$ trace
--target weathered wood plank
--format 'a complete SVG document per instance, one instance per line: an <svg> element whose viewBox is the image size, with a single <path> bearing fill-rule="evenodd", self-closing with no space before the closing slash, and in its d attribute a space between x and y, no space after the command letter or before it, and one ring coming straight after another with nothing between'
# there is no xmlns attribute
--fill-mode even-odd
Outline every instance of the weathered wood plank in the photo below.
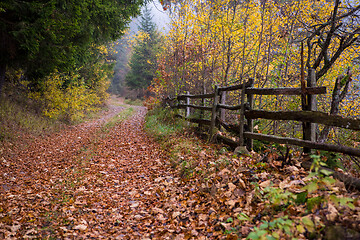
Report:
<svg viewBox="0 0 360 240"><path fill-rule="evenodd" d="M186 108L188 107L196 109L204 110L208 111L212 111L212 107L201 106L188 104L178 104L177 107L180 108Z"/></svg>
<svg viewBox="0 0 360 240"><path fill-rule="evenodd" d="M224 127L228 132L233 132L231 133L239 134L240 132L240 124L236 125L232 124L229 124L224 121L220 120L222 119L216 119L218 120L220 125Z"/></svg>
<svg viewBox="0 0 360 240"><path fill-rule="evenodd" d="M246 88L246 94L268 95L300 95L303 93L302 92L301 88ZM306 94L313 94L311 95L320 94L325 94L326 92L326 87L307 87L306 90Z"/></svg>
<svg viewBox="0 0 360 240"><path fill-rule="evenodd" d="M219 102L219 97L218 85L215 85L214 94L213 106L212 109L211 122L209 131L210 141L213 141L214 139L215 129L216 121L218 113L217 106Z"/></svg>
<svg viewBox="0 0 360 240"><path fill-rule="evenodd" d="M243 133L244 133L244 127L245 119L244 115L245 109L244 107L245 103L245 86L243 85L241 93L240 115L239 130L239 146L244 146L245 141Z"/></svg>
<svg viewBox="0 0 360 240"><path fill-rule="evenodd" d="M245 111L246 118L254 119L259 118L275 120L290 120L306 122L318 123L330 126L334 126L349 129L356 130L360 130L360 119L356 119L346 118L339 116L331 115L326 113L315 111L275 111L253 110Z"/></svg>
<svg viewBox="0 0 360 240"><path fill-rule="evenodd" d="M307 122L303 122L303 140L307 140L315 142L316 140L316 125L315 123ZM316 97L317 96L308 94L306 95L301 97L304 98L308 101L305 101L305 105L302 110L305 111L317 111L317 104ZM316 87L316 74L314 69L308 69L308 75L306 85L307 83L307 87ZM306 148L304 148L304 153L310 153L312 149Z"/></svg>
<svg viewBox="0 0 360 240"><path fill-rule="evenodd" d="M245 88L245 92L247 95L247 101L249 104L250 111L252 109L253 109L254 102L254 98L253 94L249 93L246 93L246 89ZM248 131L251 132L253 132L253 119L247 118ZM247 148L248 150L252 150L253 148L253 140L251 139L247 139ZM253 87L254 81L254 79L250 79L250 87ZM244 134L243 136L245 137Z"/></svg>
<svg viewBox="0 0 360 240"><path fill-rule="evenodd" d="M177 99L180 100L185 100L186 98L190 98L194 99L199 98L212 98L214 97L214 93L210 93L208 94L202 94L196 95L186 94L177 96Z"/></svg>
<svg viewBox="0 0 360 240"><path fill-rule="evenodd" d="M245 87L250 87L251 85L251 80L243 84L234 85L225 87L219 87L219 91L231 91L238 90L242 89L244 84L245 84Z"/></svg>
<svg viewBox="0 0 360 240"><path fill-rule="evenodd" d="M216 139L231 147L233 149L235 149L238 145L238 143L233 140L218 134L216 135Z"/></svg>
<svg viewBox="0 0 360 240"><path fill-rule="evenodd" d="M232 106L227 105L223 104L218 104L217 107L220 108L231 110L240 110L241 108L241 104ZM249 104L247 103L244 104L245 109L249 109Z"/></svg>
<svg viewBox="0 0 360 240"><path fill-rule="evenodd" d="M327 151L338 152L346 154L360 157L360 149L345 146L335 145L323 143L318 143L305 140L283 137L274 136L262 134L245 132L244 136L248 138L266 141L274 142L282 144L286 144L295 145L303 147L307 147L313 149L318 149Z"/></svg>
<svg viewBox="0 0 360 240"><path fill-rule="evenodd" d="M187 106L185 110L186 112L185 117L188 118L190 114L190 106L189 108L190 102L190 98L186 97L188 98L185 98L185 101ZM189 92L186 93L189 95Z"/></svg>

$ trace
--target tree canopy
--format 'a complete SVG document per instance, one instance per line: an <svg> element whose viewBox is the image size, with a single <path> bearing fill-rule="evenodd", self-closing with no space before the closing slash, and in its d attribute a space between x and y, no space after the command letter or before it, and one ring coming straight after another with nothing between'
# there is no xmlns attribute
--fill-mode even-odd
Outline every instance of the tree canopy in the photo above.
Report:
<svg viewBox="0 0 360 240"><path fill-rule="evenodd" d="M85 0L76 0L62 1L56 0L22 1L6 0L0 2L0 74L1 78L0 83L0 90L4 79L4 75L6 67L15 67L24 69L28 78L33 81L42 78L57 69L60 71L65 71L78 66L85 62L88 56L88 48L95 44L102 44L110 40L114 40L120 37L125 29L131 18L139 13L143 0L117 0L105 1L95 0L91 1Z"/></svg>

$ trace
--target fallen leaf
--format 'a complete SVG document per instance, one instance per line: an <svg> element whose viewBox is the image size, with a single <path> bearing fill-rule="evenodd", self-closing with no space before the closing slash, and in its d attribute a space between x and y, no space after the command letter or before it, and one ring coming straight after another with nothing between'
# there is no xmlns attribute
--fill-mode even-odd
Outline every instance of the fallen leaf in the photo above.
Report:
<svg viewBox="0 0 360 240"><path fill-rule="evenodd" d="M260 187L265 188L270 186L272 181L271 180L267 180L259 184Z"/></svg>
<svg viewBox="0 0 360 240"><path fill-rule="evenodd" d="M328 215L327 213L326 218L330 221L335 221L337 217L339 214L339 213L335 207L330 203L328 203Z"/></svg>
<svg viewBox="0 0 360 240"><path fill-rule="evenodd" d="M236 184L235 186L234 184L230 182L228 183L229 191L233 192L236 188Z"/></svg>
<svg viewBox="0 0 360 240"><path fill-rule="evenodd" d="M85 231L87 228L87 226L83 224L80 224L75 226L72 228L76 230Z"/></svg>
<svg viewBox="0 0 360 240"><path fill-rule="evenodd" d="M139 202L135 202L131 204L130 207L131 208L135 208L139 206Z"/></svg>

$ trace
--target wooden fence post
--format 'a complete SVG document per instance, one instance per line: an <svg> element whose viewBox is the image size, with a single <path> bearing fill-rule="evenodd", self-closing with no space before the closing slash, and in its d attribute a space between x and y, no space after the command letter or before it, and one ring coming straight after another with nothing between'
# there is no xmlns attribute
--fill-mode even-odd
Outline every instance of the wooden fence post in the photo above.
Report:
<svg viewBox="0 0 360 240"><path fill-rule="evenodd" d="M315 69L310 69L310 74L309 72L310 77L308 79L308 87L316 87L317 84L316 79L316 73ZM317 111L317 102L316 95L308 95L309 106L309 110L312 111ZM316 140L316 132L317 124L315 123L311 123L310 126L310 140L315 142Z"/></svg>
<svg viewBox="0 0 360 240"><path fill-rule="evenodd" d="M244 82L242 87L241 94L241 103L240 116L239 127L240 125L239 134L239 146L244 146L244 133L245 115L244 116L245 108L245 84Z"/></svg>
<svg viewBox="0 0 360 240"><path fill-rule="evenodd" d="M219 102L219 94L218 85L215 85L214 94L214 98L213 102L212 111L210 127L209 131L210 141L214 141L215 129L217 113L217 106Z"/></svg>
<svg viewBox="0 0 360 240"><path fill-rule="evenodd" d="M222 91L220 94L220 103L223 105L227 104L226 103L226 97L227 93L226 91ZM226 113L225 109L220 109L220 118L224 123L225 119L225 115Z"/></svg>
<svg viewBox="0 0 360 240"><path fill-rule="evenodd" d="M203 119L205 115L205 111L204 110L200 110L200 119ZM202 98L201 101L203 107L207 106L206 105L206 99L204 98ZM201 131L203 127L203 126L200 122L199 125L200 126L198 126ZM205 94L206 94L205 90L204 93Z"/></svg>
<svg viewBox="0 0 360 240"><path fill-rule="evenodd" d="M190 107L187 106L186 109L185 119L186 118L188 118L190 114ZM190 98L188 97L185 98L186 104L187 105L189 105L190 103ZM189 91L187 91L187 95L189 95Z"/></svg>
<svg viewBox="0 0 360 240"><path fill-rule="evenodd" d="M249 104L249 110L252 110L253 106L253 100L254 102L253 95L253 94L248 93L247 96L247 100ZM247 119L247 123L249 130L248 128L248 132L252 133L253 131L253 119ZM247 148L250 152L253 148L253 139L249 138L247 138ZM249 81L249 87L253 87L254 83L254 79L250 78Z"/></svg>
<svg viewBox="0 0 360 240"><path fill-rule="evenodd" d="M316 140L316 123L304 122L303 125L303 140L306 140L315 142ZM304 111L316 111L317 107L316 95L307 94L305 97L307 98L306 105L301 109ZM315 87L316 85L316 73L314 69L308 69L307 86L308 87ZM312 149L305 147L303 149L304 153L310 153Z"/></svg>

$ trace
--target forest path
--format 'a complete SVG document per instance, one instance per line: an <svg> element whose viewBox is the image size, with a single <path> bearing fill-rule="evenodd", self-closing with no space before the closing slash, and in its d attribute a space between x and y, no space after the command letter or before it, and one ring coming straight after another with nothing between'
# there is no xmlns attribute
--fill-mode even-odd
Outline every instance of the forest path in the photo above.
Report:
<svg viewBox="0 0 360 240"><path fill-rule="evenodd" d="M170 204L164 195L169 189L169 185L178 181L169 171L163 162L161 151L158 145L145 134L143 130L144 116L147 108L134 106L126 106L119 104L111 105L109 110L102 118L71 127L53 135L37 139L21 150L2 153L0 169L0 239L36 238L89 239L161 239L169 232L167 229L176 227L167 226L167 215L161 208L165 203ZM107 126L115 116L129 109L134 112L129 118L119 123ZM173 204L180 204L174 200Z"/></svg>

